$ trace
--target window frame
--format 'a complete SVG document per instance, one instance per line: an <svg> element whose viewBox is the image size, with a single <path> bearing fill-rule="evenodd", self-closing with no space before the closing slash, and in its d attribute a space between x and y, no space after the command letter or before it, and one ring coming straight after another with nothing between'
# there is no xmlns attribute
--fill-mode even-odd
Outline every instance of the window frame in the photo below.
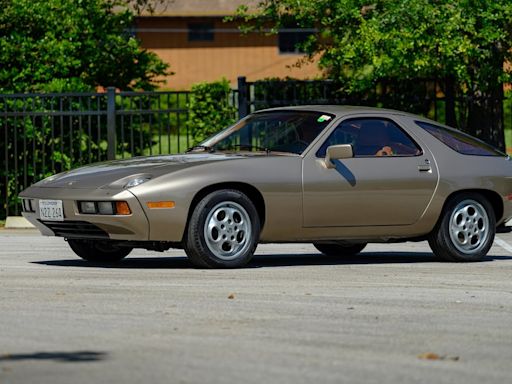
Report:
<svg viewBox="0 0 512 384"><path fill-rule="evenodd" d="M410 133L405 129L395 120L391 118L387 117L373 116L363 116L353 117L354 116L345 118L338 122L326 138L319 147L315 154L315 158L325 158L325 153L321 155L321 151L323 147L335 133L338 128L343 124L350 121L355 120L378 120L390 122L396 126L418 149L420 151L418 154L410 155L397 155L387 156L365 155L361 155L357 156L354 151L354 156L351 158L406 158L419 157L425 154L423 147L419 144L418 140L414 139ZM329 145L325 147L325 152L329 146ZM332 144L335 145L343 145L341 144Z"/></svg>

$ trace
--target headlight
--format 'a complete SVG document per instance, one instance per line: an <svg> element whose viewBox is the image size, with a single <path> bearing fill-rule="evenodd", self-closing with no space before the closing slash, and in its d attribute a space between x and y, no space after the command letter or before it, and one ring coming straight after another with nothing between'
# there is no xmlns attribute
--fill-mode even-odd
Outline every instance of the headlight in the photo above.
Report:
<svg viewBox="0 0 512 384"><path fill-rule="evenodd" d="M86 214L96 214L97 212L97 210L96 203L91 201L83 201L79 203L80 212Z"/></svg>
<svg viewBox="0 0 512 384"><path fill-rule="evenodd" d="M126 201L77 201L78 206L80 214L101 215L131 215L131 209Z"/></svg>
<svg viewBox="0 0 512 384"><path fill-rule="evenodd" d="M149 178L151 177L136 177L125 184L124 187L125 189L137 186L151 179Z"/></svg>

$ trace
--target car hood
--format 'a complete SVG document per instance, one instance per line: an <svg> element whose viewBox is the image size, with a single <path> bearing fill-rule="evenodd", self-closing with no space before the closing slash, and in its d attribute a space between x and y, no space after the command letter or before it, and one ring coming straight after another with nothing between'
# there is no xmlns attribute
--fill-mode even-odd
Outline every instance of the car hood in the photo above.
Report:
<svg viewBox="0 0 512 384"><path fill-rule="evenodd" d="M57 188L62 187L74 189L108 188L117 189L123 188L127 182L136 177L149 177L153 179L161 175L166 174L187 168L218 161L228 161L245 159L248 157L235 154L227 154L217 153L215 154L192 154L139 157L123 160L109 161L86 166L52 176L41 181L34 185L38 187Z"/></svg>

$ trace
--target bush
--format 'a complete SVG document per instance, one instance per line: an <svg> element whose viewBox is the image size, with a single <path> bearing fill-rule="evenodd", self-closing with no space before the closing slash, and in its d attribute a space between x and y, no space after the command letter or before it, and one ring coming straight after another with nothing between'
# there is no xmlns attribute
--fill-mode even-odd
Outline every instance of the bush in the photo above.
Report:
<svg viewBox="0 0 512 384"><path fill-rule="evenodd" d="M231 92L229 82L225 79L210 83L204 82L193 85L191 91L190 100L188 104L189 112L189 118L187 125L191 133L195 145L209 136L234 123L236 119L236 109L230 99Z"/></svg>

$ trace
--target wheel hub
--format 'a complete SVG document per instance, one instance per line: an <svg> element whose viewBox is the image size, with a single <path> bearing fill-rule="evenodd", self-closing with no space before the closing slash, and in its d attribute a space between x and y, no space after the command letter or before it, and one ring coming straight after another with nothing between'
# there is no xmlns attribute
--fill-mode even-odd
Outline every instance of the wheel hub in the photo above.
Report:
<svg viewBox="0 0 512 384"><path fill-rule="evenodd" d="M488 215L485 209L481 204L474 200L464 200L458 204L452 212L450 219L450 227L449 232L453 245L461 252L465 254L473 254L479 252L485 244L490 232Z"/></svg>
<svg viewBox="0 0 512 384"><path fill-rule="evenodd" d="M211 209L205 221L204 236L207 246L212 253L221 260L231 260L235 259L244 253L251 244L250 239L252 235L252 231L250 218L247 212L240 204L230 201L226 201L218 204Z"/></svg>

